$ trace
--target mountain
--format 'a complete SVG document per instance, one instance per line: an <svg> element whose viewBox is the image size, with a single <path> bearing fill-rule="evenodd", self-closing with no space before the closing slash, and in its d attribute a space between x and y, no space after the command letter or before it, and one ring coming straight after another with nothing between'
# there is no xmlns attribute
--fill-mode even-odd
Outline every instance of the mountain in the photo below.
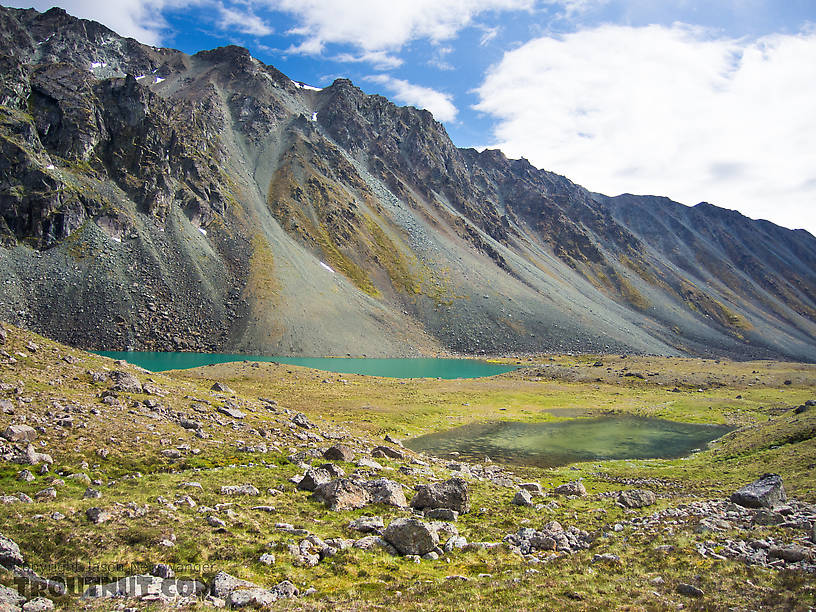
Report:
<svg viewBox="0 0 816 612"><path fill-rule="evenodd" d="M704 203L690 208L659 197L594 194L561 176L506 157L498 150L457 149L430 113L366 94L344 78L321 90L298 83L234 45L191 55L126 40L98 23L73 18L58 8L46 12L1 8L0 17L0 317L83 348L228 351L273 354L405 356L444 352L489 353L560 351L622 352L816 360L816 239L805 231L792 231Z"/></svg>

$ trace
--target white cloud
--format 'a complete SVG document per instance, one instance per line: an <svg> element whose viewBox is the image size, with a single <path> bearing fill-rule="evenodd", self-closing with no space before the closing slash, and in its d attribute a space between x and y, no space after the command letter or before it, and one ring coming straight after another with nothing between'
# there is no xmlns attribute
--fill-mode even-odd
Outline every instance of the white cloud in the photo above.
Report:
<svg viewBox="0 0 816 612"><path fill-rule="evenodd" d="M625 192L665 195L689 204L704 200L791 227L804 227L816 233L816 120L816 31L792 35L773 35L754 41L717 38L704 30L681 25L635 28L609 25L561 36L539 38L505 54L501 62L491 68L476 92L480 99L475 108L496 118L495 144L512 156L526 156L533 164L564 174L594 190L612 195Z"/></svg>
<svg viewBox="0 0 816 612"><path fill-rule="evenodd" d="M310 54L321 54L328 44L349 44L365 52L385 51L396 52L413 39L428 39L434 44L451 39L463 28L471 24L474 17L484 12L496 10L530 10L536 0L450 0L443 2L436 0L336 0L264 0L271 8L287 12L295 16L300 25L289 32L293 35L302 37L302 41L292 47L289 51Z"/></svg>
<svg viewBox="0 0 816 612"><path fill-rule="evenodd" d="M274 29L266 25L264 21L252 12L247 10L238 10L221 5L217 8L220 14L220 19L217 25L224 30L237 30L238 32L255 36L266 36L273 33Z"/></svg>
<svg viewBox="0 0 816 612"><path fill-rule="evenodd" d="M432 113L437 121L444 122L451 122L455 120L458 111L452 101L452 96L448 94L386 75L381 74L364 77L369 81L379 83L392 93L394 99L400 103L426 109Z"/></svg>

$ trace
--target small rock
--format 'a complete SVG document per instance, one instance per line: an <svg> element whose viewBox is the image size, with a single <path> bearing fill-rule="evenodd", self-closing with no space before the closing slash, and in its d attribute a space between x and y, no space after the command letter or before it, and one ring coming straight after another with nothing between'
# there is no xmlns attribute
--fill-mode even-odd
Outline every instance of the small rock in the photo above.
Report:
<svg viewBox="0 0 816 612"><path fill-rule="evenodd" d="M581 481L570 481L572 482L565 483L557 487L552 492L559 495L571 496L586 496L587 494L585 487Z"/></svg>
<svg viewBox="0 0 816 612"><path fill-rule="evenodd" d="M532 499L530 492L524 489L517 491L515 495L511 501L512 504L520 506L529 507L534 505Z"/></svg>
<svg viewBox="0 0 816 612"><path fill-rule="evenodd" d="M260 495L260 491L257 488L250 484L245 484L241 485L228 485L220 487L220 493L223 495L235 496L240 495L256 496Z"/></svg>
<svg viewBox="0 0 816 612"><path fill-rule="evenodd" d="M157 563L153 568L150 573L153 576L165 579L170 579L175 577L175 573L171 566L167 564L161 563Z"/></svg>
<svg viewBox="0 0 816 612"><path fill-rule="evenodd" d="M369 516L363 516L353 520L349 524L347 528L365 533L378 533L383 529L384 525L383 518L380 516L367 517Z"/></svg>
<svg viewBox="0 0 816 612"><path fill-rule="evenodd" d="M235 391L233 390L225 384L220 382L216 382L211 386L211 390L221 393L235 395Z"/></svg>
<svg viewBox="0 0 816 612"><path fill-rule="evenodd" d="M381 445L374 448L371 453L371 456L375 458L388 458L402 460L406 458L406 455L403 451L386 446Z"/></svg>
<svg viewBox="0 0 816 612"><path fill-rule="evenodd" d="M245 413L239 409L228 406L222 406L217 408L217 411L231 418L239 420L245 418Z"/></svg>
<svg viewBox="0 0 816 612"><path fill-rule="evenodd" d="M310 429L314 427L314 426L308 419L305 415L301 413L297 413L291 420L296 426L306 429Z"/></svg>
<svg viewBox="0 0 816 612"><path fill-rule="evenodd" d="M264 564L270 566L274 564L276 560L275 555L271 553L264 553L259 557L259 562Z"/></svg>
<svg viewBox="0 0 816 612"><path fill-rule="evenodd" d="M692 585L684 583L680 583L676 588L676 592L683 595L691 597L701 597L705 594L701 589Z"/></svg>
<svg viewBox="0 0 816 612"><path fill-rule="evenodd" d="M20 471L17 475L17 480L19 481L30 482L36 479L31 470L25 469Z"/></svg>
<svg viewBox="0 0 816 612"><path fill-rule="evenodd" d="M91 507L86 510L86 515L89 521L95 524L100 524L109 520L113 518L110 512L102 508L98 507Z"/></svg>
<svg viewBox="0 0 816 612"><path fill-rule="evenodd" d="M424 516L429 519L441 521L450 521L455 522L458 520L459 514L457 511L446 508L435 508L435 509L424 510Z"/></svg>
<svg viewBox="0 0 816 612"><path fill-rule="evenodd" d="M94 488L88 487L85 491L83 495L83 499L97 499L103 497L100 491Z"/></svg>

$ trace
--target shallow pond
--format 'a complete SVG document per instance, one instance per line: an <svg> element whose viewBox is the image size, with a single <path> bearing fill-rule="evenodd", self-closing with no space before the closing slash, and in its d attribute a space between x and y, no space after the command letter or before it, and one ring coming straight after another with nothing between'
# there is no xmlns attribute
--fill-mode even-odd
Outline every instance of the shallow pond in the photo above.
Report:
<svg viewBox="0 0 816 612"><path fill-rule="evenodd" d="M407 440L404 445L413 450L437 456L475 461L483 460L485 456L500 462L545 467L553 467L581 461L646 458L674 458L684 456L732 430L729 426L679 423L660 419L625 416L605 416L544 423L498 422L468 425Z"/></svg>
<svg viewBox="0 0 816 612"><path fill-rule="evenodd" d="M185 369L215 364L240 361L274 362L339 373L368 375L395 378L438 378L449 379L486 377L514 370L514 366L493 363L472 359L435 358L395 359L361 358L323 358L301 357L261 356L237 354L177 352L135 352L101 351L97 354L117 359L121 359L154 372L176 369Z"/></svg>

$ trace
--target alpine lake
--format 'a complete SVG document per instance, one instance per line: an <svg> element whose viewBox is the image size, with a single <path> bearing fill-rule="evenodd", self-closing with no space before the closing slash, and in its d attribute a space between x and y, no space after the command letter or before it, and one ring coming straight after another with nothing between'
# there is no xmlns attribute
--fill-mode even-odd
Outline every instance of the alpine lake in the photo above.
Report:
<svg viewBox="0 0 816 612"><path fill-rule="evenodd" d="M405 445L412 450L442 457L479 461L486 457L505 463L543 467L553 467L584 461L619 459L675 458L685 456L732 430L730 426L682 423L656 418L647 418L628 415L615 415L589 418L574 418L542 423L503 421L470 424L405 440ZM271 362L304 367L335 373L409 379L416 378L458 379L493 376L514 370L515 366L473 359L439 358L338 358L259 356L239 354L177 352L135 352L105 351L98 354L115 359L122 359L153 372L194 368L202 366L241 361Z"/></svg>

